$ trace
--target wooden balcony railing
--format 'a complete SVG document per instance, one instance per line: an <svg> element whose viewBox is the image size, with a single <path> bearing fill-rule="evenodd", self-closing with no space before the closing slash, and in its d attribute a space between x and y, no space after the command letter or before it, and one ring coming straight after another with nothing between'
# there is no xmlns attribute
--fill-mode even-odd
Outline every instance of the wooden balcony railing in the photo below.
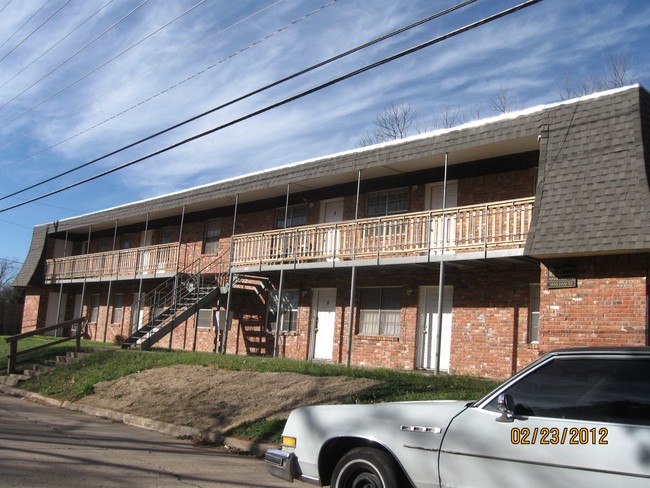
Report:
<svg viewBox="0 0 650 488"><path fill-rule="evenodd" d="M179 243L143 247L114 251L51 259L46 260L45 273L45 281L51 281L81 279L114 279L149 275L151 277L175 272L178 266L179 250Z"/></svg>
<svg viewBox="0 0 650 488"><path fill-rule="evenodd" d="M535 198L526 198L434 211L429 211L311 226L306 226L234 236L232 242L234 248L232 265L238 266L262 265L305 262L324 262L336 260L419 256L446 252L451 253L523 247L527 237Z"/></svg>

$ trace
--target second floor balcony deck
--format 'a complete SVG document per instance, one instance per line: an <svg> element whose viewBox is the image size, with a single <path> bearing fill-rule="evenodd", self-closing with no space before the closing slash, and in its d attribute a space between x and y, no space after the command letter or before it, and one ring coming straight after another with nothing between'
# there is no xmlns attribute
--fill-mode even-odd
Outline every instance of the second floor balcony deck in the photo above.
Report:
<svg viewBox="0 0 650 488"><path fill-rule="evenodd" d="M133 279L139 277L157 277L173 275L177 270L179 259L179 247L178 243L150 246L58 258L45 260L45 280L50 283L65 280L90 280L97 281L106 280Z"/></svg>
<svg viewBox="0 0 650 488"><path fill-rule="evenodd" d="M488 251L522 249L528 235L534 201L533 197L461 207L342 222L236 235L232 241L233 250L232 261L233 268L249 269L292 265L309 267L335 266L337 262L360 262L370 264L389 260L420 261L445 254L480 253L487 255Z"/></svg>
<svg viewBox="0 0 650 488"><path fill-rule="evenodd" d="M235 235L232 239L232 267L235 272L294 267L322 267L345 266L354 262L369 265L398 260L413 262L437 260L444 256L460 259L482 253L486 256L493 251L512 251L521 253L527 238L531 220L534 197L447 209L314 225ZM182 267L207 259L216 260L215 256L198 256L185 246L175 243L64 257L46 260L44 277L47 283L88 280L95 281L166 277L175 274ZM218 257L218 272L227 271L227 261Z"/></svg>

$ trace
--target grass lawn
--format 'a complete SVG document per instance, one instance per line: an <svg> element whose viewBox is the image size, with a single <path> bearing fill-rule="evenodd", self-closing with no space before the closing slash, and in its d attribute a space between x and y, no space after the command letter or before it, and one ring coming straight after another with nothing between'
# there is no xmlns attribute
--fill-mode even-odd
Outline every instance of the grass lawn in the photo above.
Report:
<svg viewBox="0 0 650 488"><path fill-rule="evenodd" d="M46 359L53 359L57 356L63 356L68 352L75 351L75 342L74 339L67 342L48 347L20 356L19 355L17 368L20 372L21 367L28 364L41 363ZM50 343L62 339L49 336L34 336L19 340L18 347L18 352ZM6 374L8 359L8 355L10 351L9 345L4 338L8 336L0 336L0 375ZM80 348L85 349L99 347L106 348L111 346L110 344L82 339Z"/></svg>
<svg viewBox="0 0 650 488"><path fill-rule="evenodd" d="M447 399L478 399L496 386L494 381L466 376L446 375L435 376L418 372L386 369L348 368L341 365L275 358L236 356L184 351L155 350L146 352L137 350L99 350L79 362L22 383L22 388L55 398L75 401L91 393L97 382L112 380L143 370L181 364L203 366L213 365L226 370L263 372L291 372L317 376L345 376L380 380L380 384L350 398L350 402L357 398L363 403L397 401ZM260 440L275 438L281 430L282 424L269 425L261 422L246 426L238 434ZM55 346L56 351L49 354L64 354L66 349L73 350L74 343ZM6 369L6 354L9 350L4 340L0 337L0 352ZM84 341L83 348L99 344L106 349L107 344ZM46 340L34 337L33 340ZM43 356L46 352L39 351Z"/></svg>

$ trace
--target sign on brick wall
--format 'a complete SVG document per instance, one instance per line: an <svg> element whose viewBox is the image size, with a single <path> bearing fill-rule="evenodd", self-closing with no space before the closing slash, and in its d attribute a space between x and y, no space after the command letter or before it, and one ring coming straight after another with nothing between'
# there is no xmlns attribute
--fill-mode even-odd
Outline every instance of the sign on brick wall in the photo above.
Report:
<svg viewBox="0 0 650 488"><path fill-rule="evenodd" d="M547 288L550 289L573 288L577 288L577 270L575 265L569 264L559 265L547 268Z"/></svg>

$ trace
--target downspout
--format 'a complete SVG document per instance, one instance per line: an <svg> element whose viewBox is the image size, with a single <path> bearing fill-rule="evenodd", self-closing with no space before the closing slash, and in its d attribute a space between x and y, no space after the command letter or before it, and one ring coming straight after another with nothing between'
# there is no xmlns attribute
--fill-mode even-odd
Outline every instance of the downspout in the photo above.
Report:
<svg viewBox="0 0 650 488"><path fill-rule="evenodd" d="M356 257L359 203L360 195L361 170L358 170L358 176L355 206L355 221L353 239L352 262L350 291L349 308L348 334L347 341L346 366L351 367L352 348L354 325L354 306L356 283L356 267L354 264Z"/></svg>
<svg viewBox="0 0 650 488"><path fill-rule="evenodd" d="M174 279L173 300L173 304L174 314L175 316L177 305L177 295L179 283L180 257L181 254L180 249L182 240L182 236L184 224L185 212L186 206L182 206L182 210L179 233L178 250L177 263L177 267ZM169 344L168 349L171 350L172 348L173 334L173 326L169 334Z"/></svg>
<svg viewBox="0 0 650 488"><path fill-rule="evenodd" d="M226 309L226 316L220 350L221 354L226 354L228 334L231 324L230 316L231 304L231 300L234 284L234 277L232 271L232 265L234 254L233 238L234 238L236 231L236 222L237 218L239 194L236 194L230 247L228 269L228 285ZM219 326L222 324L217 324L215 331L215 351L216 351L219 332Z"/></svg>
<svg viewBox="0 0 650 488"><path fill-rule="evenodd" d="M445 278L445 262L444 258L445 244L447 237L447 218L444 212L446 208L447 178L448 162L448 153L445 152L443 186L443 197L442 201L443 221L443 226L441 250L441 259L440 263L437 318L436 345L435 373L437 376L440 372L440 362L442 333L444 292Z"/></svg>
<svg viewBox="0 0 650 488"><path fill-rule="evenodd" d="M274 340L274 352L273 357L277 357L278 353L279 341L280 328L282 316L282 311L284 276L284 266L281 264L279 285L278 292L278 298L276 314L275 339ZM285 203L284 229L286 230L287 226L289 200L290 194L290 182L287 185L287 191Z"/></svg>
<svg viewBox="0 0 650 488"><path fill-rule="evenodd" d="M106 316L105 321L103 342L106 342L107 335L107 331L109 320L110 305L112 289L112 284L113 280L109 278L109 283L107 300L106 307ZM115 222L113 244L112 247L112 252L115 252L116 243L117 237L118 221L116 220Z"/></svg>

